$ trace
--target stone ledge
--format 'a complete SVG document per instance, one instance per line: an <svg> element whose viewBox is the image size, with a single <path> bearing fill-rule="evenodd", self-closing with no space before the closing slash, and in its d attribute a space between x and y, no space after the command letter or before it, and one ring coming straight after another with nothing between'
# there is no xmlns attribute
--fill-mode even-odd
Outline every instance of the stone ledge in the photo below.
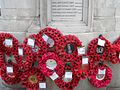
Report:
<svg viewBox="0 0 120 90"><path fill-rule="evenodd" d="M120 87L108 87L107 90L120 90Z"/></svg>

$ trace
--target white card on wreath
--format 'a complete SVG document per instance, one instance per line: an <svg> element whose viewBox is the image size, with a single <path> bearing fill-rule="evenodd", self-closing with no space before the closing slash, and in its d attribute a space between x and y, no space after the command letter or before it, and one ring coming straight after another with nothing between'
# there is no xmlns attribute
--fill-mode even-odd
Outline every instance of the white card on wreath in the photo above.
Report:
<svg viewBox="0 0 120 90"><path fill-rule="evenodd" d="M106 74L106 69L102 70L98 69L98 74Z"/></svg>
<svg viewBox="0 0 120 90"><path fill-rule="evenodd" d="M46 83L42 82L43 83L39 83L39 88L45 89L46 87Z"/></svg>
<svg viewBox="0 0 120 90"><path fill-rule="evenodd" d="M30 38L28 38L27 46L28 45L34 47L35 43L35 40Z"/></svg>
<svg viewBox="0 0 120 90"><path fill-rule="evenodd" d="M45 42L47 42L49 38L50 37L45 34L43 34L42 38L43 38Z"/></svg>
<svg viewBox="0 0 120 90"><path fill-rule="evenodd" d="M72 78L72 72L65 72L65 78L73 79Z"/></svg>
<svg viewBox="0 0 120 90"><path fill-rule="evenodd" d="M7 73L13 73L13 67L7 67Z"/></svg>
<svg viewBox="0 0 120 90"><path fill-rule="evenodd" d="M78 52L78 56L79 55L85 54L85 47L77 47Z"/></svg>
<svg viewBox="0 0 120 90"><path fill-rule="evenodd" d="M49 47L53 47L54 45L54 40L51 38L50 37L47 41L47 42L49 45Z"/></svg>
<svg viewBox="0 0 120 90"><path fill-rule="evenodd" d="M18 48L18 54L22 56L23 56L23 48Z"/></svg>
<svg viewBox="0 0 120 90"><path fill-rule="evenodd" d="M5 45L8 46L12 46L13 44L12 39L5 39Z"/></svg>
<svg viewBox="0 0 120 90"><path fill-rule="evenodd" d="M82 57L82 64L88 64L88 59L89 61L88 57Z"/></svg>
<svg viewBox="0 0 120 90"><path fill-rule="evenodd" d="M50 68L48 69L54 70L56 68L57 64L57 63L54 59L50 59L46 61L47 68Z"/></svg>
<svg viewBox="0 0 120 90"><path fill-rule="evenodd" d="M53 81L59 77L58 74L57 75L55 71L50 77Z"/></svg>
<svg viewBox="0 0 120 90"><path fill-rule="evenodd" d="M105 40L98 39L98 45L103 46L105 46Z"/></svg>

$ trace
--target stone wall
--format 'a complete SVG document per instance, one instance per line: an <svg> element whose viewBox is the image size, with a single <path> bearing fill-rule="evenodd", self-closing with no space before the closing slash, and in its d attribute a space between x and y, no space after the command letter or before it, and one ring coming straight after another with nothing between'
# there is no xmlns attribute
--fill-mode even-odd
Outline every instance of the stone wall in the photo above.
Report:
<svg viewBox="0 0 120 90"><path fill-rule="evenodd" d="M99 34L103 34L105 37L111 41L111 44L119 35L120 37L120 1L118 0L85 0L84 3L86 2L86 6L87 5L89 4L89 7L87 6L84 8L88 13L86 14L84 18L87 18L88 16L88 25L86 26L83 24L77 24L73 26L73 28L66 24L68 26L63 26L63 28L60 27L62 26L58 23L56 23L57 28L61 30L64 34L72 34L77 36L83 43L87 48L87 45L93 38L98 37ZM0 20L0 32L7 32L12 33L22 44L22 42L24 39L26 37L31 34L36 33L41 29L48 25L47 15L49 14L47 11L47 0L0 0L1 13ZM112 68L113 72L113 78L109 86L107 87L111 87L120 88L120 65L115 65L107 64ZM81 80L79 86L74 90L98 90L95 88L93 88L86 79L82 81ZM52 81L48 80L50 85L48 90L56 90L56 87ZM97 89L99 90L106 90L106 88L101 88L103 89ZM53 25L49 24L49 26L54 26L55 28L55 24Z"/></svg>

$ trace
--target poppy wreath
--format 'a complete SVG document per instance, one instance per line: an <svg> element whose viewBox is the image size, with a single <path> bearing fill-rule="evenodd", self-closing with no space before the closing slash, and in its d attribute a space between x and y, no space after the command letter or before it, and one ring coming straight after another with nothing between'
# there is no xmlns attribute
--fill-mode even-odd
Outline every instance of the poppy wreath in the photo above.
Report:
<svg viewBox="0 0 120 90"><path fill-rule="evenodd" d="M32 56L33 53L30 47L24 44L20 45L19 44L18 51L18 55L15 57L18 58L17 61L18 66L20 71L25 71L31 69L32 67L33 61L34 63L33 54ZM20 50L21 50L21 51L20 52ZM23 55L22 56L22 54L23 54Z"/></svg>
<svg viewBox="0 0 120 90"><path fill-rule="evenodd" d="M109 85L108 84L111 82L112 76L112 70L107 66L103 64L101 64L94 66L94 68L93 72L95 72L90 76L89 77L89 81L94 87L99 88L105 87ZM98 79L97 77L98 73L98 69L102 70L106 69L106 72L104 77L101 78L103 79Z"/></svg>
<svg viewBox="0 0 120 90"><path fill-rule="evenodd" d="M54 81L57 86L63 90L72 90L78 85L80 78L75 74L74 69L75 69L74 66L75 66L73 62L66 62L65 68L63 76L59 77L56 79ZM66 82L64 78L65 76L65 70L68 70L72 72L73 73L72 76L72 80Z"/></svg>
<svg viewBox="0 0 120 90"><path fill-rule="evenodd" d="M57 76L62 76L64 72L65 63L63 62L61 58L57 57L59 56L53 52L49 52L47 53L42 56L42 60L37 61L39 62L39 67L41 71L45 76L49 77L55 72L59 75Z"/></svg>
<svg viewBox="0 0 120 90"><path fill-rule="evenodd" d="M25 72L23 72L23 74L21 76L22 86L26 88L28 90L39 90L39 83L41 82L45 82L45 78L41 72L36 68L32 68L32 69Z"/></svg>
<svg viewBox="0 0 120 90"><path fill-rule="evenodd" d="M120 62L120 57L119 59L120 55L120 36L118 39L113 42L113 46L115 47L114 51L116 51L116 56L119 62Z"/></svg>
<svg viewBox="0 0 120 90"><path fill-rule="evenodd" d="M117 39L117 40L114 41L113 44L119 44L120 46L120 35Z"/></svg>
<svg viewBox="0 0 120 90"><path fill-rule="evenodd" d="M0 45L1 47L0 47L0 51L4 52L8 54L11 53L11 51L17 50L17 47L18 47L18 40L12 35L8 33L0 33ZM5 44L5 40L7 41L7 43L12 44L12 45L7 45ZM11 43L10 40L11 40ZM6 39L7 39L7 40Z"/></svg>
<svg viewBox="0 0 120 90"><path fill-rule="evenodd" d="M4 82L11 85L19 83L20 81L19 75L22 74L17 70L19 70L17 66L17 62L16 62L18 58L16 58L17 54L18 42L18 40L10 34L6 33L1 33L0 36L1 40L0 38L0 46L1 44L0 53L0 58L1 72L1 77L3 81L4 79ZM12 66L13 70L13 71L12 75L11 73L7 73L7 68L6 70L7 66ZM6 45L6 43L8 44L10 45Z"/></svg>
<svg viewBox="0 0 120 90"><path fill-rule="evenodd" d="M72 35L67 35L63 37L65 38L61 40L63 41L60 41L58 46L56 47L56 51L57 53L63 60L64 61L66 62L73 61L76 56L77 58L78 54L77 47L82 46L82 43L76 36Z"/></svg>
<svg viewBox="0 0 120 90"><path fill-rule="evenodd" d="M116 54L117 52L117 57L120 63L120 44L117 44L116 47L117 47Z"/></svg>
<svg viewBox="0 0 120 90"><path fill-rule="evenodd" d="M89 71L87 72L88 74L87 78L89 78L89 76L90 76L94 74L94 69L96 65L97 65L102 62L99 62L97 60L95 60L96 58L94 56L90 56L88 55L89 58ZM103 60L102 63L103 63ZM97 62L96 61L97 61Z"/></svg>
<svg viewBox="0 0 120 90"><path fill-rule="evenodd" d="M113 63L111 64L116 64L120 62L119 58L120 46L120 45L116 44L117 45L113 45L111 46L111 50L109 60Z"/></svg>
<svg viewBox="0 0 120 90"><path fill-rule="evenodd" d="M77 60L80 60L78 62L76 61L76 62L74 62L75 64L74 64L74 68L75 68L74 71L76 75L80 78L80 80L83 80L87 78L89 74L90 65L91 63L89 59L89 56L88 55L85 55L85 54L81 56L79 56L77 57ZM87 58L88 61L85 61L86 59L83 58ZM83 60L85 60L83 61ZM87 63L88 62L88 64ZM86 64L85 64L86 63Z"/></svg>
<svg viewBox="0 0 120 90"><path fill-rule="evenodd" d="M58 45L61 40L62 38L63 40L63 34L58 30L54 28L46 27L48 28L42 29L39 33L40 37L43 37L43 35L47 35L48 39L46 41L44 40L47 46L48 51L50 51L55 52L56 50L57 45ZM53 45L50 45L51 44Z"/></svg>
<svg viewBox="0 0 120 90"><path fill-rule="evenodd" d="M0 51L0 54L3 58L0 59L0 63L2 64L6 64L10 62L14 63L14 64L18 65L17 60L18 62L19 57L18 59L18 55L17 48L13 48L15 49L10 52L9 53L5 51L4 52Z"/></svg>
<svg viewBox="0 0 120 90"><path fill-rule="evenodd" d="M94 59L96 59L95 56L89 56L88 54L89 60L89 69L93 69L96 64L97 66L97 64L101 62L99 60L99 62L96 60Z"/></svg>
<svg viewBox="0 0 120 90"><path fill-rule="evenodd" d="M27 38L24 40L24 44L26 44L27 46L28 42L28 38L31 39L35 40L34 41L34 47L33 47L29 45L32 49L33 51L34 60L36 60L38 57L41 58L43 54L44 55L47 51L47 46L42 37L41 38L38 34L35 34L31 35Z"/></svg>
<svg viewBox="0 0 120 90"><path fill-rule="evenodd" d="M11 62L4 64L2 64L1 69L1 77L3 81L7 84L12 85L20 83L20 81L21 81L19 77L20 77L21 73L19 70L17 65ZM8 67L6 66L12 66L13 68L13 73L8 73L6 68Z"/></svg>
<svg viewBox="0 0 120 90"><path fill-rule="evenodd" d="M100 38L96 38L91 41L88 45L88 52L87 53L88 55L94 57L92 58L97 58L96 61L97 62L98 61L99 63L100 60L104 60L105 61L109 60L108 57L109 59L111 49L111 45L110 42L101 35L98 37ZM102 47L98 45L98 39L104 40L105 42L105 43L104 47ZM99 53L98 51L97 53L97 49L99 51L100 48L100 51L103 51Z"/></svg>

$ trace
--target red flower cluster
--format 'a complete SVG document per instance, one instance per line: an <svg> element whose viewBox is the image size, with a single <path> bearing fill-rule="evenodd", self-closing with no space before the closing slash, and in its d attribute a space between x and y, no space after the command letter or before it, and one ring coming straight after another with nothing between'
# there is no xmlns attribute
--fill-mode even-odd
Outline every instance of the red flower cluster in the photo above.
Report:
<svg viewBox="0 0 120 90"><path fill-rule="evenodd" d="M36 68L32 68L32 69L27 71L23 73L21 77L22 85L24 87L28 89L26 90L39 90L39 83L41 82L45 82L45 78L41 72Z"/></svg>
<svg viewBox="0 0 120 90"><path fill-rule="evenodd" d="M56 54L52 52L47 52L49 53L44 54L41 61L39 59L39 67L41 71L45 76L50 77L55 71L57 75L58 74L60 76L62 76L64 72L64 68L65 64L64 63L61 59L62 58L59 58Z"/></svg>
<svg viewBox="0 0 120 90"><path fill-rule="evenodd" d="M2 52L0 52L0 57L1 71L1 77L3 81L7 84L13 85L14 84L18 84L20 81L20 77L19 76L21 75L21 71L20 73L17 65L18 64L16 64L12 62L4 62L5 60L4 61L5 56L4 58L4 53ZM12 67L13 69L13 73L11 72L10 74L7 70L7 67Z"/></svg>
<svg viewBox="0 0 120 90"><path fill-rule="evenodd" d="M54 28L46 27L48 28L42 29L39 33L40 37L44 38L45 43L46 43L48 51L49 52L50 51L55 52L56 50L56 48L59 43L59 41L60 43L62 38L63 40L63 34L58 30ZM43 37L45 36L46 38Z"/></svg>
<svg viewBox="0 0 120 90"><path fill-rule="evenodd" d="M39 36L39 34L35 34L31 35L27 38L24 40L24 44L25 44L31 47L31 48L33 52L34 60L37 60L38 57L41 58L43 54L44 55L47 51L47 46L42 37ZM29 41L29 39L32 39L32 41Z"/></svg>
<svg viewBox="0 0 120 90"><path fill-rule="evenodd" d="M110 57L109 55L109 60L114 64L116 64L120 62L119 58L120 46L120 45L115 44L117 45L112 45L111 48Z"/></svg>
<svg viewBox="0 0 120 90"><path fill-rule="evenodd" d="M89 43L88 48L88 54L87 52L88 55L93 57L94 58L98 58L93 60L96 60L98 63L100 60L104 61L102 60L107 61L108 61L109 55L110 57L111 46L110 42L102 36L101 36L98 38L96 38ZM105 41L105 45L103 46L98 45L98 40L100 39L104 41Z"/></svg>
<svg viewBox="0 0 120 90"><path fill-rule="evenodd" d="M32 68L32 65L34 61L33 57L32 53L33 55L33 53L30 47L24 44L20 45L19 45L18 49L17 53L18 51L18 55L14 57L18 58L17 59L16 62L17 60L18 67L20 71L26 71Z"/></svg>
<svg viewBox="0 0 120 90"><path fill-rule="evenodd" d="M113 46L115 47L114 50L115 54L116 53L115 57L116 56L118 62L120 62L120 36L118 39L114 41Z"/></svg>
<svg viewBox="0 0 120 90"><path fill-rule="evenodd" d="M11 85L16 84L20 82L20 78L19 77L21 74L21 72L19 72L18 65L16 61L18 58L16 58L17 54L18 42L18 40L10 34L6 33L1 33L0 36L1 40L0 38L0 47L1 45L0 50L0 59L1 71L1 75L2 81L3 79L6 84L10 84ZM7 68L8 68L11 67L13 70L10 74L8 70L7 72Z"/></svg>
<svg viewBox="0 0 120 90"><path fill-rule="evenodd" d="M109 84L112 78L112 71L108 66L104 65L104 62L108 61L108 60L114 64L118 63L118 60L116 51L117 47L115 45L111 45L110 42L101 35L100 34L99 38L96 38L89 43L88 48L88 53L90 62L89 75L90 82L93 86L98 88L105 87ZM103 68L104 69L106 69L106 71L104 75L104 78L102 80L98 78L102 75L97 74L100 73L100 69L102 73Z"/></svg>
<svg viewBox="0 0 120 90"><path fill-rule="evenodd" d="M59 31L56 29L50 28L46 28L42 30L41 30L39 34L40 36L44 38L43 35L47 35L45 39L47 38L49 38L53 39L54 43L54 45L51 39L51 42L49 42L49 39L46 40L46 44L48 45L48 51L49 53L48 53L47 53L43 56L41 62L39 59L39 66L44 75L48 76L47 77L51 76L55 71L57 75L58 74L59 77L55 80L55 82L59 87L64 89L65 88L71 89L75 87L78 84L80 77L77 77L77 76L72 68L77 65L77 64L73 66L74 65L70 66L65 66L63 62L63 61L66 62L70 62L74 63L79 61L79 58L76 58L78 55L77 47L80 46L82 46L82 43L76 36L72 35L63 36L63 34ZM73 74L73 76L72 81L68 82L64 82L64 80L62 80L63 77L65 73L64 65L68 70L72 70ZM50 60L48 59L52 59L56 61L57 63L56 69L52 70L48 68L47 69L46 62ZM50 43L51 44L54 46L51 47ZM52 50L52 52L53 52L55 53L50 53Z"/></svg>
<svg viewBox="0 0 120 90"><path fill-rule="evenodd" d="M56 48L56 51L59 56L66 62L73 61L76 56L77 58L78 54L77 47L82 46L82 43L76 36L72 35L67 35L62 38L64 39L61 39L62 41L61 40Z"/></svg>
<svg viewBox="0 0 120 90"><path fill-rule="evenodd" d="M80 79L81 78L77 77L77 73L76 75L74 71L75 70L74 66L75 66L73 62L67 62L65 66L64 74L63 75L59 77L54 81L59 88L62 88L62 90L73 90L78 84ZM65 78L65 72L68 71L72 72L72 79L70 80Z"/></svg>
<svg viewBox="0 0 120 90"><path fill-rule="evenodd" d="M75 64L74 65L74 71L76 75L81 79L79 80L83 80L87 78L89 74L89 71L91 63L88 55L84 55L80 56L76 57L77 58L75 63L74 61ZM85 57L88 61L85 62L87 63L83 63L84 61L82 60L86 60L84 59Z"/></svg>
<svg viewBox="0 0 120 90"><path fill-rule="evenodd" d="M110 82L112 78L112 70L107 66L103 64L102 65L98 65L94 66L94 69L90 71L94 73L90 76L89 75L89 80L92 85L97 88L99 88L106 87ZM103 73L98 70L105 70L104 73Z"/></svg>
<svg viewBox="0 0 120 90"><path fill-rule="evenodd" d="M120 37L111 45L109 41L104 37L101 35L90 42L88 46L88 53L79 55L81 50L82 54L85 50L79 48L82 47L82 43L76 36L72 35L66 35L64 36L59 30L51 28L47 27L49 28L42 29L38 34L35 34L31 35L25 39L23 44L21 45L18 44L18 40L10 34L6 33L1 33L0 36L0 57L1 75L2 79L6 83L11 85L19 83L21 81L22 85L28 89L29 90L39 90L39 83L44 82L45 82L45 76L50 77L55 82L58 87L64 90L73 90L78 84L80 79L81 80L85 79L88 77L92 85L98 88L105 87L109 84L112 78L112 70L107 66L103 63L109 60L114 64L120 62ZM37 61L38 66L34 67L33 65L35 65L35 61Z"/></svg>
<svg viewBox="0 0 120 90"><path fill-rule="evenodd" d="M12 35L8 33L0 33L0 51L5 52L5 53L10 54L12 50L14 53L14 51L18 49L16 49L18 46L18 40ZM10 45L7 45L8 44Z"/></svg>

